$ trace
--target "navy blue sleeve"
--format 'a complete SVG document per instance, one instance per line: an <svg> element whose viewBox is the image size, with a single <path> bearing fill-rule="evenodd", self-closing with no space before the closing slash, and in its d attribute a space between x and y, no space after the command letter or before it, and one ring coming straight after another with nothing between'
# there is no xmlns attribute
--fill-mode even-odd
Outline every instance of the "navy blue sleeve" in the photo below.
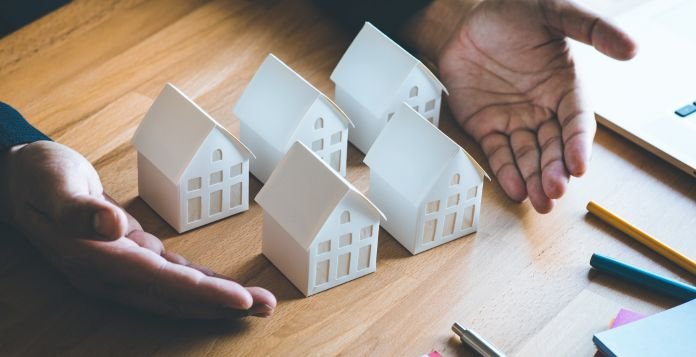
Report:
<svg viewBox="0 0 696 357"><path fill-rule="evenodd" d="M20 113L10 106L0 101L0 151L8 149L13 146L23 144L44 140L50 140L48 137L28 123Z"/></svg>
<svg viewBox="0 0 696 357"><path fill-rule="evenodd" d="M353 0L349 1L329 0L313 0L314 4L330 16L334 18L347 30L351 33L357 33L363 25L365 21L369 21L388 35L394 38L402 25L418 12L432 2L432 0Z"/></svg>

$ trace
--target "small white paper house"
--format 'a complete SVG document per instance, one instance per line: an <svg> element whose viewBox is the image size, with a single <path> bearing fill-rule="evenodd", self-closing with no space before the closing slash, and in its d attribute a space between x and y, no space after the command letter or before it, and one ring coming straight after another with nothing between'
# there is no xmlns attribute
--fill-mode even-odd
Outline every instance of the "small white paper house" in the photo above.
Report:
<svg viewBox="0 0 696 357"><path fill-rule="evenodd" d="M410 107L404 103L379 136L365 158L365 162L370 168L370 179L369 198L384 211L389 220L383 224L385 229L411 253L416 254L476 231L480 213L484 177L489 177L475 160L462 148Z"/></svg>
<svg viewBox="0 0 696 357"><path fill-rule="evenodd" d="M342 110L331 100L272 54L269 54L255 74L234 108L234 113L240 120L240 138L255 153L256 158L251 160L251 173L262 182L266 182L275 167L295 141L300 141L309 147L335 170L345 177L346 169L348 130L353 124Z"/></svg>
<svg viewBox="0 0 696 357"><path fill-rule="evenodd" d="M154 102L135 133L132 142L138 152L138 188L140 197L165 220L180 233L232 215L248 209L249 159L253 157L252 152L184 94L171 84L167 84Z"/></svg>
<svg viewBox="0 0 696 357"><path fill-rule="evenodd" d="M302 143L295 142L281 161L266 184L256 196L256 200L264 210L262 252L306 297L344 283L375 271L380 218L385 218L380 210L351 184L333 170L314 153Z"/></svg>
<svg viewBox="0 0 696 357"><path fill-rule="evenodd" d="M404 101L438 127L442 92L448 93L446 88L426 66L372 25L367 22L347 50L332 73L331 78L336 85L335 94L336 102L348 115L355 124L355 129L350 130L349 139L362 153L367 153L372 144L386 124L393 116Z"/></svg>

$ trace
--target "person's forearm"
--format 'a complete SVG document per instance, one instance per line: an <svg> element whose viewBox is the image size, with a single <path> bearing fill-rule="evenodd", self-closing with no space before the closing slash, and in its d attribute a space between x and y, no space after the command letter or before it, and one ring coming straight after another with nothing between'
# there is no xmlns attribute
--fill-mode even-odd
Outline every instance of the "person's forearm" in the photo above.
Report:
<svg viewBox="0 0 696 357"><path fill-rule="evenodd" d="M401 29L400 34L407 45L417 50L422 57L433 64L436 64L440 52L442 48L452 35L461 21L471 9L484 0L434 0L432 3L417 13L405 23Z"/></svg>

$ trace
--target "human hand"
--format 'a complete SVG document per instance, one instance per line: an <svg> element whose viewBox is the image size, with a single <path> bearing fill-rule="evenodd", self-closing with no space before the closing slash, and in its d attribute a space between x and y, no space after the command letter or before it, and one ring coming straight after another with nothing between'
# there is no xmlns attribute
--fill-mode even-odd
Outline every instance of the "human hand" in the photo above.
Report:
<svg viewBox="0 0 696 357"><path fill-rule="evenodd" d="M0 209L19 230L64 273L73 285L84 292L152 312L179 318L216 319L235 318L250 315L265 317L271 315L276 305L275 297L269 291L256 287L244 287L203 267L188 263L183 257L166 251L158 238L144 231L138 222L105 196L97 172L83 156L65 146L51 142L36 142L20 148L16 148L2 157L2 166L5 177L0 188L3 198Z"/></svg>
<svg viewBox="0 0 696 357"><path fill-rule="evenodd" d="M619 60L627 60L635 55L636 45L624 32L593 14L566 0L488 0L481 3L468 13L440 53L438 63L441 76L450 93L449 104L456 119L468 134L479 142L499 183L510 198L519 202L528 197L537 212L547 213L554 207L554 200L564 195L570 176L582 176L587 168L596 126L593 113L585 105L566 40L566 36L591 45L604 54Z"/></svg>

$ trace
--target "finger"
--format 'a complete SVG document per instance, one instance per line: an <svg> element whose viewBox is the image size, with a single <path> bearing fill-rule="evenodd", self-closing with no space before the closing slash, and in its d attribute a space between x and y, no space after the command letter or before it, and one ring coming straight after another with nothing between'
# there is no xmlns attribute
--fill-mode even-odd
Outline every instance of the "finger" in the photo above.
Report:
<svg viewBox="0 0 696 357"><path fill-rule="evenodd" d="M537 135L541 150L541 167L542 175L541 177L543 190L547 197L554 199L560 198L565 192L569 178L569 174L563 161L563 151L560 125L557 120L548 120L541 124L538 130Z"/></svg>
<svg viewBox="0 0 696 357"><path fill-rule="evenodd" d="M263 317L267 317L271 315L277 305L277 301L275 297L272 293L265 289L258 287L246 287L252 296L254 303L253 307L251 308L250 313L252 316Z"/></svg>
<svg viewBox="0 0 696 357"><path fill-rule="evenodd" d="M619 28L596 14L580 7L571 1L549 0L541 0L540 4L548 25L567 36L592 46L606 55L619 60L627 60L633 58L637 51L637 45L631 37Z"/></svg>
<svg viewBox="0 0 696 357"><path fill-rule="evenodd" d="M141 247L145 248L158 254L162 255L164 251L164 246L160 239L159 239L153 235L139 229L128 233L127 238L135 242Z"/></svg>
<svg viewBox="0 0 696 357"><path fill-rule="evenodd" d="M578 177L583 175L587 169L591 155L592 143L596 129L596 122L593 114L585 109L586 107L582 102L581 94L577 89L573 89L564 95L560 100L557 112L558 119L561 125L564 151L564 158L566 167L571 175Z"/></svg>
<svg viewBox="0 0 696 357"><path fill-rule="evenodd" d="M57 191L49 197L50 203L52 220L61 227L66 236L72 237L105 240L113 240L125 235L127 230L127 218L122 209L100 197L87 195L77 195Z"/></svg>
<svg viewBox="0 0 696 357"><path fill-rule="evenodd" d="M111 298L116 301L142 310L173 318L182 319L192 319L213 320L236 319L248 316L253 315L252 310L247 310L235 309L223 306L213 306L202 304L185 303L158 299L148 295L136 292L128 291L116 291L112 294Z"/></svg>
<svg viewBox="0 0 696 357"><path fill-rule="evenodd" d="M543 213L547 213L552 209L553 205L552 200L548 198L544 192L541 181L540 154L536 137L534 133L528 130L515 130L511 135L510 141L517 166L526 184L526 188L531 202L536 211Z"/></svg>
<svg viewBox="0 0 696 357"><path fill-rule="evenodd" d="M527 193L524 181L515 164L508 136L498 133L492 133L485 136L481 139L482 148L488 159L490 166L503 189L510 198L516 201L521 202L527 197Z"/></svg>

